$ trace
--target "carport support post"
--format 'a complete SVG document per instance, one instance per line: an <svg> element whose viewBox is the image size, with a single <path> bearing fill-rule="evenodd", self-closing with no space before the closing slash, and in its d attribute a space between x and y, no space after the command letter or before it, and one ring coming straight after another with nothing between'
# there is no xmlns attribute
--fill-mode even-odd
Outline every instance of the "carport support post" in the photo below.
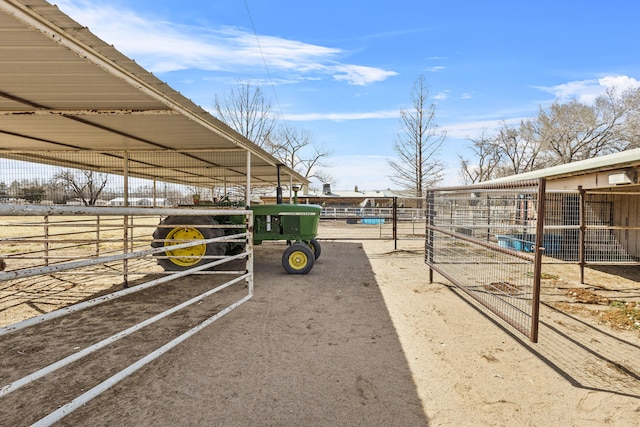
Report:
<svg viewBox="0 0 640 427"><path fill-rule="evenodd" d="M277 178L276 199L276 204L282 204L282 196L281 177L280 173L281 169L281 165L279 163L277 166L276 164L277 170Z"/></svg>
<svg viewBox="0 0 640 427"><path fill-rule="evenodd" d="M125 151L123 154L123 203L124 207L129 207L128 192L129 188L128 183L129 173L128 152ZM128 252L129 247L128 228L128 216L124 214L123 219L123 249L125 256ZM127 288L128 286L128 260L126 257L123 261L123 277L124 287Z"/></svg>
<svg viewBox="0 0 640 427"><path fill-rule="evenodd" d="M154 177L153 182L153 202L153 206L156 207L157 205L157 181Z"/></svg>
<svg viewBox="0 0 640 427"><path fill-rule="evenodd" d="M247 165L246 170L247 168L246 183L246 198L245 203L247 208L250 207L250 203L251 177L251 152L247 150Z"/></svg>

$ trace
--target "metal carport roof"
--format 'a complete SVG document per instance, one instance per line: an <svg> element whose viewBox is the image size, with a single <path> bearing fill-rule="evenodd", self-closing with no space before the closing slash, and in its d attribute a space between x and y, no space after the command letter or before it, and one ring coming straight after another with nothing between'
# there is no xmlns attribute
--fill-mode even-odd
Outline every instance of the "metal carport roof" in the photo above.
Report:
<svg viewBox="0 0 640 427"><path fill-rule="evenodd" d="M278 160L192 102L64 14L56 7L43 0L0 0L0 157L121 174L127 162L127 175L191 185L195 182L215 184L229 181L242 182L247 173L247 152L251 153L250 175L252 185L272 185L277 183ZM282 178L298 184L308 183L305 178L288 167L281 166ZM92 152L91 156L76 157L77 152ZM124 159L114 163L114 157Z"/></svg>

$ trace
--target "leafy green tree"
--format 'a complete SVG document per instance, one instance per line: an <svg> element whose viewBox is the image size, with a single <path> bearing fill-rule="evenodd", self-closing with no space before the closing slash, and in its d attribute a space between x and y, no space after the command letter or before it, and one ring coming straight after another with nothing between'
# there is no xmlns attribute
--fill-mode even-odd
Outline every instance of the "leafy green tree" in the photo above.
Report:
<svg viewBox="0 0 640 427"><path fill-rule="evenodd" d="M37 203L41 202L44 198L46 193L44 186L36 184L31 184L21 189L21 197L30 203Z"/></svg>
<svg viewBox="0 0 640 427"><path fill-rule="evenodd" d="M0 182L0 199L7 199L9 196L9 188L6 183L2 182Z"/></svg>

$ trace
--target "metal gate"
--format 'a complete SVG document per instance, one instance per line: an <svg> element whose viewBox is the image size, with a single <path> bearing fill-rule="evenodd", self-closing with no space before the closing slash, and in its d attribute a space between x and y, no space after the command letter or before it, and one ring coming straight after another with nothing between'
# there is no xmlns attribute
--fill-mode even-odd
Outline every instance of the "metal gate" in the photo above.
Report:
<svg viewBox="0 0 640 427"><path fill-rule="evenodd" d="M429 268L429 279L433 282L433 271L437 272L529 338L533 342L537 342L539 311L542 254L550 236L544 236L545 180L511 183L428 189L427 194L425 253L425 261Z"/></svg>
<svg viewBox="0 0 640 427"><path fill-rule="evenodd" d="M319 238L323 239L348 240L393 240L397 246L397 240L424 240L425 222L425 207L416 206L410 207L405 205L404 201L409 200L396 197L377 198L384 207L322 207ZM422 201L416 204L421 205Z"/></svg>

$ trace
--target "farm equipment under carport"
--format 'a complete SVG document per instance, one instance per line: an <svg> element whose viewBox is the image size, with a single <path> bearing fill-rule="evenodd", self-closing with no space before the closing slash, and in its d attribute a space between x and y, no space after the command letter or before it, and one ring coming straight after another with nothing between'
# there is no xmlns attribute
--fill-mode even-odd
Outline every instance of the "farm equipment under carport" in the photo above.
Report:
<svg viewBox="0 0 640 427"><path fill-rule="evenodd" d="M167 247L167 251L156 254L158 264L168 271L186 270L208 262L210 258L215 256L239 254L244 250L244 243L232 242L214 242L181 249L170 250L171 246L188 241L210 239L244 232L243 228L216 228L211 226L222 225L242 225L245 221L245 217L240 215L190 216L187 211L184 216L169 216L162 220L153 234L152 247ZM282 257L282 265L289 274L306 274L312 269L315 261L320 256L321 246L316 239L321 207L316 205L277 204L250 206L253 213L253 243L259 246L263 241L284 240L289 244Z"/></svg>

